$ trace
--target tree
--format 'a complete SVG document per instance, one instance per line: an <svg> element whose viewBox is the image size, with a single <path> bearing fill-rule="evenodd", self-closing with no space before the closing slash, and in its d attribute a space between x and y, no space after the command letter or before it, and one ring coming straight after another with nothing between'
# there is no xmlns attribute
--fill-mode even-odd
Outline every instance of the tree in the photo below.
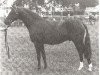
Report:
<svg viewBox="0 0 100 75"><path fill-rule="evenodd" d="M94 7L99 4L98 0L80 0L80 2L81 8L90 7Z"/></svg>
<svg viewBox="0 0 100 75"><path fill-rule="evenodd" d="M87 7L93 7L99 4L98 0L48 0L50 1L48 2L55 1L59 4L62 4L63 6L67 6L67 7L71 4L79 3L80 4L80 8L85 9ZM31 6L31 9L34 5L36 8L37 4L36 3L40 4L38 5L43 5L44 4L44 0L16 0L14 3L14 5L21 6L25 5L23 4L28 4L30 8Z"/></svg>
<svg viewBox="0 0 100 75"><path fill-rule="evenodd" d="M18 6L22 6L23 0L17 0L12 4Z"/></svg>
<svg viewBox="0 0 100 75"><path fill-rule="evenodd" d="M89 7L93 7L99 4L98 0L56 0L58 3L61 2L63 6L69 6L70 4L74 4L78 2L79 4L80 2L80 7L83 8Z"/></svg>

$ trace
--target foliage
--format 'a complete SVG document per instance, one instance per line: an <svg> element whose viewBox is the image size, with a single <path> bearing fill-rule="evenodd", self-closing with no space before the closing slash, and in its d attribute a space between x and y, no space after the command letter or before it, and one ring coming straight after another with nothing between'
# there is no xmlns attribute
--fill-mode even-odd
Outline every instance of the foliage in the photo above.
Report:
<svg viewBox="0 0 100 75"><path fill-rule="evenodd" d="M27 5L29 9L33 10L35 7L35 11L38 13L42 11L42 9L44 9L49 12L49 11L52 12L50 11L55 12L55 9L59 9L61 11L59 8L63 7L64 10L66 10L65 6L66 7L70 7L70 4L75 14L82 13L83 12L84 14L84 9L87 7L93 7L97 5L98 4L98 0L48 0L48 3L45 3L45 0L16 0L13 5L22 6ZM79 7L76 7L75 4L76 4L79 3ZM48 6L49 4L49 8ZM60 6L62 7L59 7Z"/></svg>
<svg viewBox="0 0 100 75"><path fill-rule="evenodd" d="M99 0L56 0L57 3L60 3L64 6L69 6L71 4L80 3L81 7L93 7L99 4L98 1ZM49 0L52 1L54 0Z"/></svg>
<svg viewBox="0 0 100 75"><path fill-rule="evenodd" d="M96 6L97 4L98 6L98 0L49 0L49 2L53 1L57 1L56 2L63 5L64 6L69 6L71 4L80 3L81 8L92 7ZM36 4L36 2L41 5L45 4L44 3L44 0L17 0L13 3L19 6L25 4L29 3L30 4Z"/></svg>

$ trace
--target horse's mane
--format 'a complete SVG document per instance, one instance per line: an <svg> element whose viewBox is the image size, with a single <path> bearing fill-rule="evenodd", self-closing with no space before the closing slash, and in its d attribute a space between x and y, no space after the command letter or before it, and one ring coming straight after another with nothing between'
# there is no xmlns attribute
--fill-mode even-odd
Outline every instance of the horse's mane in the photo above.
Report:
<svg viewBox="0 0 100 75"><path fill-rule="evenodd" d="M18 7L20 10L21 11L27 15L31 15L30 16L35 18L36 19L44 19L37 14L26 8L22 7Z"/></svg>

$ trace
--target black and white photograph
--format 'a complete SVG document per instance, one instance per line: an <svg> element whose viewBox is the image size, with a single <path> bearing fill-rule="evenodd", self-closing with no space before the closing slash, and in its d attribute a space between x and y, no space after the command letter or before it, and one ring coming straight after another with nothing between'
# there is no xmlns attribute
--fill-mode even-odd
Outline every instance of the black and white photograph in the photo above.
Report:
<svg viewBox="0 0 100 75"><path fill-rule="evenodd" d="M99 11L100 9L99 0L0 0L0 75L99 75Z"/></svg>

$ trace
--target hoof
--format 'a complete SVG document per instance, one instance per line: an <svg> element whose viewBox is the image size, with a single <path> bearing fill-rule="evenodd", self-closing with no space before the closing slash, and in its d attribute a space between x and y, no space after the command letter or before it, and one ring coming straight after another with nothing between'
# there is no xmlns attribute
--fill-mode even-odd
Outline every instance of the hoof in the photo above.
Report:
<svg viewBox="0 0 100 75"><path fill-rule="evenodd" d="M80 62L80 66L79 66L78 70L81 70L83 67L83 62Z"/></svg>
<svg viewBox="0 0 100 75"><path fill-rule="evenodd" d="M79 71L84 67L79 67L78 70Z"/></svg>
<svg viewBox="0 0 100 75"><path fill-rule="evenodd" d="M92 69L93 68L88 68L88 72L89 70L91 73Z"/></svg>
<svg viewBox="0 0 100 75"><path fill-rule="evenodd" d="M92 64L93 63L89 64L89 66L88 70L91 71L92 71L92 66L93 68Z"/></svg>

